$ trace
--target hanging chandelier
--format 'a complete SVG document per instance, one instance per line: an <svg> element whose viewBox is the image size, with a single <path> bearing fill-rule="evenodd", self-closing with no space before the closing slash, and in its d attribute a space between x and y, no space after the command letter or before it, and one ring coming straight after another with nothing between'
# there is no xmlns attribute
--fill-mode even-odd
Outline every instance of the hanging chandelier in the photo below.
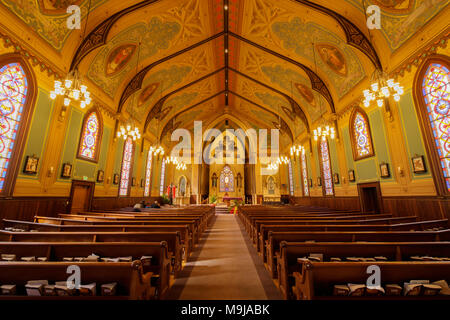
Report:
<svg viewBox="0 0 450 320"><path fill-rule="evenodd" d="M151 151L153 155L158 156L160 153L160 155L164 155L165 152L163 147L159 145L160 146L152 146L150 147L150 151ZM167 158L166 161L167 163Z"/></svg>
<svg viewBox="0 0 450 320"><path fill-rule="evenodd" d="M71 102L75 101L79 101L81 109L83 109L91 103L91 98L87 86L83 84L83 79L78 70L78 68L73 69L75 70L71 70L63 81L57 80L54 81L54 90L50 92L50 97L53 101L59 96L63 96L64 100L63 102L65 107L69 106ZM86 19L85 27L82 35L80 44L81 44L85 36L91 5L91 0L90 0L87 14Z"/></svg>
<svg viewBox="0 0 450 320"><path fill-rule="evenodd" d="M371 79L371 83L370 89L363 90L364 98L363 102L365 107L369 107L372 101L376 101L378 107L383 107L384 103L384 99L392 96L396 102L400 101L401 96L404 92L404 88L397 82L396 82L391 78L388 79L388 75L384 72L377 68L373 74Z"/></svg>
<svg viewBox="0 0 450 320"><path fill-rule="evenodd" d="M298 156L300 155L300 151L303 155L305 152L305 148L302 146L299 145L295 146L295 145L290 148L290 152L291 156L294 156L294 153L297 157Z"/></svg>
<svg viewBox="0 0 450 320"><path fill-rule="evenodd" d="M282 157L277 157L276 160L270 163L267 168L270 170L278 170L280 165L283 164L288 164L290 160L289 159L287 156L280 156Z"/></svg>
<svg viewBox="0 0 450 320"><path fill-rule="evenodd" d="M176 157L170 156L172 157L167 157L165 160L166 163L170 163L176 165L176 169L179 170L186 170L187 168L186 164L180 159L180 160Z"/></svg>
<svg viewBox="0 0 450 320"><path fill-rule="evenodd" d="M54 90L50 92L50 98L53 100L57 98L57 96L64 96L64 106L69 106L72 101L80 101L80 107L83 109L91 103L90 93L87 89L87 86L82 84L83 82L81 76L77 68L69 73L63 82L59 80L54 80Z"/></svg>

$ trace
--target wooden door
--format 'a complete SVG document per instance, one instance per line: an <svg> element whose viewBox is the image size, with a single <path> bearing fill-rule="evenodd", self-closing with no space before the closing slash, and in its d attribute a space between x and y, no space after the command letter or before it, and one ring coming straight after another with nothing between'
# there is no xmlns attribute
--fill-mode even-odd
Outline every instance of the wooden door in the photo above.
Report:
<svg viewBox="0 0 450 320"><path fill-rule="evenodd" d="M370 183L358 184L358 190L360 201L361 207L361 211L363 212L384 213L380 184L379 182Z"/></svg>
<svg viewBox="0 0 450 320"><path fill-rule="evenodd" d="M68 209L68 213L77 213L81 211L89 211L91 208L92 201L94 193L95 186L94 182L83 181L77 180L73 180L72 183L71 191Z"/></svg>

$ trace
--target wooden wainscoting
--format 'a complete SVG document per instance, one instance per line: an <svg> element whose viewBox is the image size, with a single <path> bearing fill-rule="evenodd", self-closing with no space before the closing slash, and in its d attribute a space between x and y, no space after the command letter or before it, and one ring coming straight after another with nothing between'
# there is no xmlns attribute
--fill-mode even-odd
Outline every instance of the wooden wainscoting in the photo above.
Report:
<svg viewBox="0 0 450 320"><path fill-rule="evenodd" d="M359 197L293 197L293 202L297 204L302 205L315 206L326 207L338 210L359 210L361 209Z"/></svg>
<svg viewBox="0 0 450 320"><path fill-rule="evenodd" d="M69 198L63 197L14 197L16 198L4 199L0 199L0 219L14 219L32 221L35 215L44 216L56 216L56 212L66 212Z"/></svg>
<svg viewBox="0 0 450 320"><path fill-rule="evenodd" d="M392 213L393 215L400 216L417 215L422 220L445 219L450 219L450 199L434 197L426 197L413 196L409 197L383 197L383 202L385 213Z"/></svg>
<svg viewBox="0 0 450 320"><path fill-rule="evenodd" d="M109 210L116 209L133 206L137 203L144 200L148 204L152 204L155 200L162 204L162 198L158 196L159 197L96 197L94 198L91 206L92 210L103 210L101 209Z"/></svg>

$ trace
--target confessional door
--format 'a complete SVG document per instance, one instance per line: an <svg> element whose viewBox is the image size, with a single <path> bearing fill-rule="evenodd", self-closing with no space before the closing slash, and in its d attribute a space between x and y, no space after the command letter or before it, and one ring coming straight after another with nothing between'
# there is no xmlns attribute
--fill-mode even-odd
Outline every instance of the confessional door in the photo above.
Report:
<svg viewBox="0 0 450 320"><path fill-rule="evenodd" d="M95 182L84 181L78 180L72 180L72 184L69 202L68 209L68 213L77 213L83 211L87 211L91 210L91 207L94 194L95 186Z"/></svg>

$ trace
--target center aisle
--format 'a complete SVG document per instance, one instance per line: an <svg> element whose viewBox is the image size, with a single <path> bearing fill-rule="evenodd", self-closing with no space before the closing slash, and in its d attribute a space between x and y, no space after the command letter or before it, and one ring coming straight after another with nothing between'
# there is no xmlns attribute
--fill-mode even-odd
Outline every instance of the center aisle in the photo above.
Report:
<svg viewBox="0 0 450 320"><path fill-rule="evenodd" d="M251 244L249 238L245 235L237 216L229 214L217 214L214 219L212 226L205 232L198 246L173 286L166 299L197 300L230 300L283 299L270 278L269 274L265 269L255 250Z"/></svg>

